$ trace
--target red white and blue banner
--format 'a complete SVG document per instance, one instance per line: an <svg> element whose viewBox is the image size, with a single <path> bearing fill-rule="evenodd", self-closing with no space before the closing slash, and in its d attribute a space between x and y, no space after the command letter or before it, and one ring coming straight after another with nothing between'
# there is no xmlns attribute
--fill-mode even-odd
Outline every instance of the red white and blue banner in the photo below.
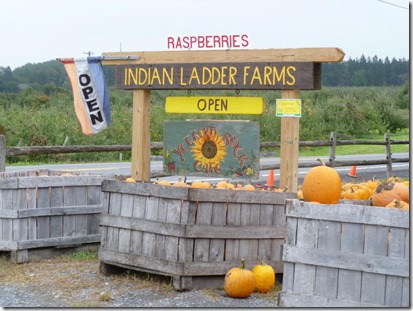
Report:
<svg viewBox="0 0 413 311"><path fill-rule="evenodd" d="M99 56L75 59L73 58L59 59L64 65L69 77L73 92L75 111L77 117L81 125L83 134L90 136L94 135L107 128L110 124L110 111L109 94L101 62L102 58Z"/></svg>

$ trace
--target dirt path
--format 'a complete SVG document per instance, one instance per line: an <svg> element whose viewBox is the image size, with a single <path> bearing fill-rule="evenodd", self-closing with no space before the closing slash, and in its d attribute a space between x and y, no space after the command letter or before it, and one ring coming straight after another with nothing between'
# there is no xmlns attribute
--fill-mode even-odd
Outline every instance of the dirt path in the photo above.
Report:
<svg viewBox="0 0 413 311"><path fill-rule="evenodd" d="M255 293L247 299L233 299L226 296L222 288L181 292L174 291L169 279L127 270L123 275L113 275L105 276L99 272L99 260L95 258L78 259L71 257L62 257L37 261L24 264L14 264L5 256L0 256L0 307L161 307L202 307L206 308L217 307L221 308L230 307L275 308L277 304L277 291L275 290L267 294L261 294Z"/></svg>

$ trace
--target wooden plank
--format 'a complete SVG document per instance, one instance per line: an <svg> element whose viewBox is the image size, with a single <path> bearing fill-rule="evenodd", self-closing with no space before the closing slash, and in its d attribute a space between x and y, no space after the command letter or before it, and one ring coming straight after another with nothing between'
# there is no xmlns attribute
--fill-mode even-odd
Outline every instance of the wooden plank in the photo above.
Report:
<svg viewBox="0 0 413 311"><path fill-rule="evenodd" d="M102 212L102 208L103 194L101 190L101 185L97 186L87 186L87 207L99 205ZM92 214L86 216L87 224L87 228L86 233L87 235L92 234L97 234L101 233L100 230L99 223L100 219L100 215Z"/></svg>
<svg viewBox="0 0 413 311"><path fill-rule="evenodd" d="M408 277L409 273L409 262L405 259L396 258L373 255L337 252L332 252L325 250L319 249L303 248L286 245L284 248L283 260L289 262L297 262L312 265L330 267L334 267L342 269L347 269L385 275L391 275L404 277Z"/></svg>
<svg viewBox="0 0 413 311"><path fill-rule="evenodd" d="M157 258L165 259L166 257L166 250L165 235L161 235L157 234L155 238L155 255L153 255ZM171 200L164 198L160 198L159 201L158 209L157 220L160 224L164 224L166 223L167 215L167 211L169 203ZM173 252L171 252L176 254L177 250L173 250Z"/></svg>
<svg viewBox="0 0 413 311"><path fill-rule="evenodd" d="M201 237L194 240L194 262L202 261L207 263L209 260L209 253L210 239ZM198 209L196 221L196 225L206 225L212 229L211 225L212 217L212 212L213 204L209 202L198 202Z"/></svg>
<svg viewBox="0 0 413 311"><path fill-rule="evenodd" d="M85 236L87 231L86 229L87 227L87 215L77 214L75 217L75 227L76 235ZM76 186L74 187L75 191L75 205L87 205L87 191L86 187L82 186ZM66 189L70 187L66 186L65 189Z"/></svg>
<svg viewBox="0 0 413 311"><path fill-rule="evenodd" d="M150 256L141 255L137 255L130 253L123 253L115 250L107 249L100 248L99 253L99 259L102 261L107 261L111 262L115 264L121 264L130 266L133 270L134 267L138 268L143 268L147 269L161 273L166 273L172 275L183 275L183 267L182 263L178 262L169 261L157 258Z"/></svg>
<svg viewBox="0 0 413 311"><path fill-rule="evenodd" d="M16 188L24 188L47 187L52 187L75 186L85 186L94 185L99 186L102 182L104 178L101 176L40 176L36 177L18 177L18 184Z"/></svg>
<svg viewBox="0 0 413 311"><path fill-rule="evenodd" d="M21 241L17 244L19 249L25 249L38 248L56 246L60 246L77 245L95 243L99 243L101 239L100 233L95 235L84 236L62 237L46 238L33 240Z"/></svg>
<svg viewBox="0 0 413 311"><path fill-rule="evenodd" d="M143 235L142 254L147 256L151 256L154 257L155 255L155 246L156 234L148 232L144 232ZM157 219L158 211L158 207L160 198L154 197L149 197L146 199L145 214L145 219L149 220L153 220L156 221Z"/></svg>
<svg viewBox="0 0 413 311"><path fill-rule="evenodd" d="M338 285L339 269L332 267L328 267L318 266L316 269L315 283L314 294L323 296L328 297L337 298ZM336 222L326 221L318 221L318 239L317 248L326 250L336 252L340 251L341 241L341 227L340 223Z"/></svg>
<svg viewBox="0 0 413 311"><path fill-rule="evenodd" d="M211 239L210 243L209 256L209 262L220 262L224 261L225 251L225 235L221 235L216 239ZM226 218L226 203L222 202L220 203L214 203L212 209L212 217L211 224L214 229L209 231L215 231L216 226L225 226Z"/></svg>
<svg viewBox="0 0 413 311"><path fill-rule="evenodd" d="M367 303L377 303L384 306L385 294L385 289L386 275L393 275L391 270L381 272L382 275L375 273L363 273L362 278L362 282L361 301ZM376 255L382 256L383 260L393 258L391 257L383 257L387 255L388 233L388 227L380 226L366 225L365 228L364 254L369 255L372 257Z"/></svg>
<svg viewBox="0 0 413 311"><path fill-rule="evenodd" d="M39 217L38 220L37 228L38 232L37 238L40 239L45 239L50 237L50 217ZM50 208L50 188L46 187L48 188L38 188L37 191L37 208Z"/></svg>
<svg viewBox="0 0 413 311"><path fill-rule="evenodd" d="M361 293L361 282L362 272L346 269L339 269L339 278L337 298L343 300L360 301ZM341 246L341 251L345 253L355 253L362 254L364 249L364 225L362 224L342 223Z"/></svg>
<svg viewBox="0 0 413 311"><path fill-rule="evenodd" d="M341 222L358 223L374 225L389 226L403 228L409 228L409 211L405 210L391 209L378 207L346 204L338 204L332 205L311 203L298 200L294 200L292 204L287 205L287 217L293 217L337 221Z"/></svg>
<svg viewBox="0 0 413 311"><path fill-rule="evenodd" d="M0 206L3 211L13 210L12 209L12 204L9 203L12 202L13 196L13 191L11 190L1 190L0 193ZM0 236L2 241L12 241L12 226L13 224L11 219L3 219L1 220L2 224L0 232Z"/></svg>
<svg viewBox="0 0 413 311"><path fill-rule="evenodd" d="M57 207L49 208L42 208L21 210L13 211L13 215L11 214L7 217L16 218L27 218L47 216L59 216L83 214L97 214L102 212L102 205L80 205L78 206ZM7 213L4 213L5 218L7 215Z"/></svg>
<svg viewBox="0 0 413 311"><path fill-rule="evenodd" d="M227 207L226 205L227 210L226 225L229 226L240 226L241 222L241 204L233 202L227 202ZM226 239L226 243L225 260L228 261L240 260L239 253L239 247L240 242L239 239Z"/></svg>
<svg viewBox="0 0 413 311"><path fill-rule="evenodd" d="M28 188L26 193L27 197L27 212L34 210L36 210L37 189ZM35 238L37 234L37 219L34 217L30 217L28 220L28 235L27 239L30 240L36 239ZM20 210L19 213L21 212Z"/></svg>
<svg viewBox="0 0 413 311"><path fill-rule="evenodd" d="M132 218L137 219L144 219L145 215L146 207L145 209L146 201L146 197L142 196L133 196L134 198L133 203ZM143 241L142 238L143 234L141 231L137 230L131 230L130 245L129 252L133 254L141 254L142 250Z"/></svg>
<svg viewBox="0 0 413 311"><path fill-rule="evenodd" d="M134 197L131 195L126 194L122 194L121 199L121 203L120 217L122 217L127 218L132 217L133 209ZM130 248L131 236L131 230L129 229L119 228L119 243L118 241L119 248L118 246L119 251L124 252L128 252Z"/></svg>
<svg viewBox="0 0 413 311"><path fill-rule="evenodd" d="M156 185L152 183L143 182L131 183L127 183L122 181L112 180L104 180L102 183L102 192L109 192L130 194L138 196L152 196L162 198L185 200L189 199L188 198L188 194L189 188L179 187L172 187L168 186Z"/></svg>
<svg viewBox="0 0 413 311"><path fill-rule="evenodd" d="M138 64L144 63L149 64L189 63L231 62L272 62L283 61L284 55L293 55L296 62L341 62L346 54L340 48L334 47L326 47L324 48L303 48L271 49L210 50L188 51L153 51L131 52L108 52L102 53L103 57L102 65L115 65ZM137 60L127 59L128 56L140 57ZM109 59L112 57L122 57L126 60L113 59Z"/></svg>
<svg viewBox="0 0 413 311"><path fill-rule="evenodd" d="M134 90L133 93L132 130L132 154L131 177L136 180L141 181L150 181L150 90Z"/></svg>
<svg viewBox="0 0 413 311"><path fill-rule="evenodd" d="M63 203L64 195L64 188L62 187L51 187L50 192L50 202L51 208L58 207L62 207L64 202ZM55 216L50 218L50 237L59 237L63 236L63 216Z"/></svg>
<svg viewBox="0 0 413 311"><path fill-rule="evenodd" d="M119 228L113 227L107 227L107 242L105 247L109 249L116 250L118 249L119 235ZM120 207L122 196L122 194L118 193L112 193L110 197L109 208L109 210L108 215L112 216L119 216L120 212ZM101 224L102 222L102 217L107 215L102 215L101 220Z"/></svg>
<svg viewBox="0 0 413 311"><path fill-rule="evenodd" d="M258 191L237 191L221 189L203 189L189 188L188 200L192 201L215 202L233 202L240 203L263 204L268 204L284 206L286 199L293 199L297 198L296 193L292 193L288 192L286 193L266 192Z"/></svg>
<svg viewBox="0 0 413 311"><path fill-rule="evenodd" d="M272 225L273 213L273 206L269 204L261 204L259 207L259 226L262 227L267 227L271 225ZM258 255L261 259L265 261L270 259L271 257L271 239L269 238L260 238L258 241Z"/></svg>
<svg viewBox="0 0 413 311"><path fill-rule="evenodd" d="M252 226L240 224L236 226L231 225L223 226L199 225L186 225L186 236L192 238L209 238L242 239L244 240L274 238L283 239L285 235L285 227L272 227L270 226L264 227L256 225L257 226Z"/></svg>
<svg viewBox="0 0 413 311"><path fill-rule="evenodd" d="M239 253L240 259L244 259L247 261L252 260L254 255L251 251L251 240L244 239L240 237L239 246ZM251 204L247 204L243 203L245 204L241 204L241 221L239 229L240 228L245 228L245 226L250 226L251 222ZM249 233L251 231L249 230L244 230Z"/></svg>
<svg viewBox="0 0 413 311"><path fill-rule="evenodd" d="M302 307L307 308L318 308L322 307L333 308L350 308L363 307L367 308L378 307L382 306L374 304L369 304L358 302L336 299L319 295L315 295L307 294L292 292L284 292L284 291L279 294L278 307L291 307L298 308Z"/></svg>
<svg viewBox="0 0 413 311"><path fill-rule="evenodd" d="M165 221L169 224L180 224L181 218L181 211L183 202L178 200L168 200L166 206L166 217ZM171 236L165 236L165 254L164 258L168 260L179 261L180 251L180 238Z"/></svg>

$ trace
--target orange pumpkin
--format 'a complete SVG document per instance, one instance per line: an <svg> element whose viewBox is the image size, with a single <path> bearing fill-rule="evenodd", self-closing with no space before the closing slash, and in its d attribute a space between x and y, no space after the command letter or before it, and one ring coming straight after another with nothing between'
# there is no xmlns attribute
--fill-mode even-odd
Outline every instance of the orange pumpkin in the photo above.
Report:
<svg viewBox="0 0 413 311"><path fill-rule="evenodd" d="M409 188L404 184L400 182L395 182L393 188L394 191L399 195L401 200L407 203L409 203Z"/></svg>
<svg viewBox="0 0 413 311"><path fill-rule="evenodd" d="M252 270L253 275L254 273L255 283L255 291L258 292L262 293L266 293L270 291L274 288L275 284L275 273L273 268L269 265L264 262L265 261L260 260L260 264L255 266Z"/></svg>
<svg viewBox="0 0 413 311"><path fill-rule="evenodd" d="M228 271L225 277L224 284L224 289L226 293L229 297L236 298L247 298L251 295L254 290L255 286L255 280L254 275L251 270L245 269L245 262L243 258L241 261L241 266L233 268Z"/></svg>
<svg viewBox="0 0 413 311"><path fill-rule="evenodd" d="M173 186L178 187L188 187L187 183L181 180L181 178L178 178L178 181L173 184Z"/></svg>
<svg viewBox="0 0 413 311"><path fill-rule="evenodd" d="M338 202L340 198L341 194L341 179L337 171L330 167L326 166L322 160L318 158L317 160L322 163L321 165L310 169L305 176L302 186L302 192L304 201L310 202L315 201L324 204L334 204Z"/></svg>
<svg viewBox="0 0 413 311"><path fill-rule="evenodd" d="M396 199L400 200L401 199L399 193L394 188L395 183L393 182L384 182L378 186L372 196L372 202L373 206L379 206L384 207Z"/></svg>
<svg viewBox="0 0 413 311"><path fill-rule="evenodd" d="M409 210L409 204L403 201L398 199L394 199L394 200L385 206L388 208L393 208L405 210Z"/></svg>

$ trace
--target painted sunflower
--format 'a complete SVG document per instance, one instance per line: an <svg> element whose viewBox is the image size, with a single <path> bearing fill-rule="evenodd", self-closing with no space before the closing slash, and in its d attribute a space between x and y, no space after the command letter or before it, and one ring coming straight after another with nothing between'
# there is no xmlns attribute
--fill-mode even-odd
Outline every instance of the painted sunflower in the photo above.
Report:
<svg viewBox="0 0 413 311"><path fill-rule="evenodd" d="M224 141L218 132L214 131L208 135L203 135L193 142L194 146L192 148L191 152L193 153L194 161L198 161L202 163L202 167L208 164L215 166L224 161L226 154L226 145Z"/></svg>

